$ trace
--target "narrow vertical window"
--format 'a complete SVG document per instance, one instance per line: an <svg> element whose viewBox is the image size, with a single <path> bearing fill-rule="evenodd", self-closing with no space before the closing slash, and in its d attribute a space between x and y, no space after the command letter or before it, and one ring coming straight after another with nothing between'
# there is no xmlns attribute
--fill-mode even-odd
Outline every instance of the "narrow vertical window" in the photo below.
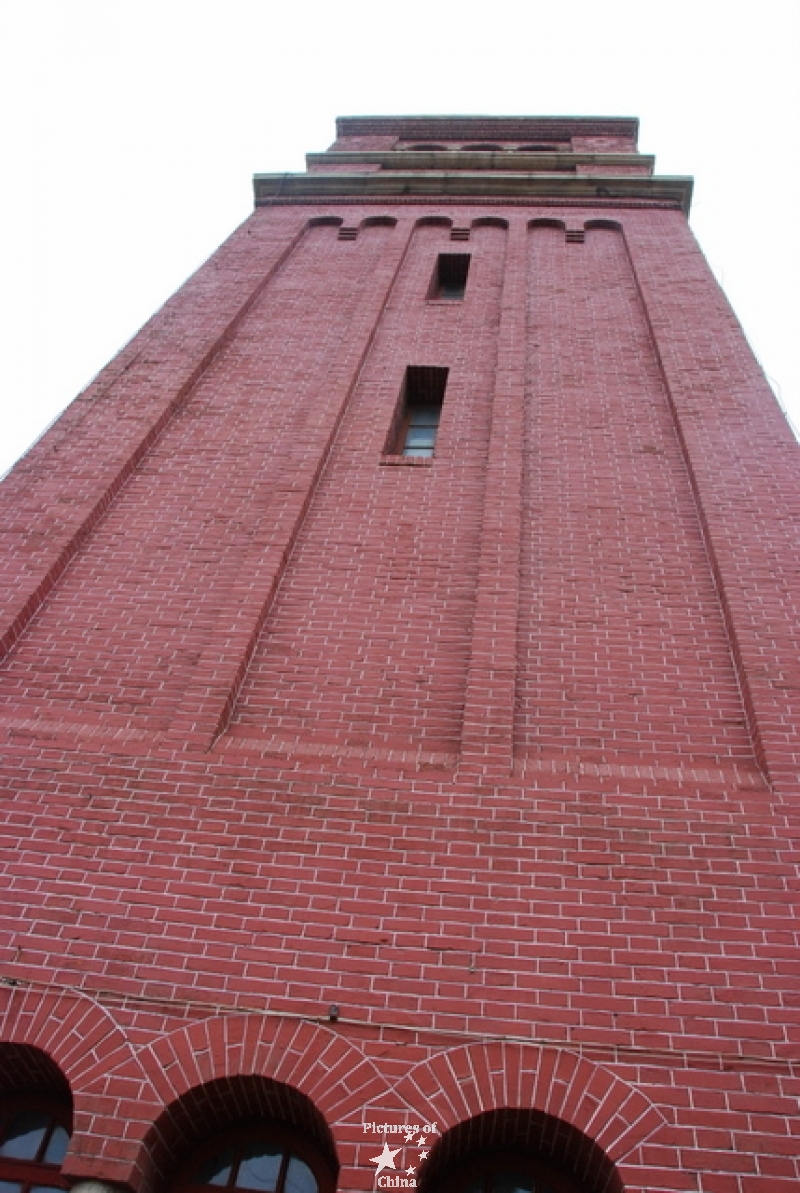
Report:
<svg viewBox="0 0 800 1193"><path fill-rule="evenodd" d="M387 454L411 458L433 458L448 374L448 368L425 366L408 366L406 372L403 389L386 448Z"/></svg>
<svg viewBox="0 0 800 1193"><path fill-rule="evenodd" d="M431 299L460 300L464 298L470 262L470 254L439 254L429 294Z"/></svg>

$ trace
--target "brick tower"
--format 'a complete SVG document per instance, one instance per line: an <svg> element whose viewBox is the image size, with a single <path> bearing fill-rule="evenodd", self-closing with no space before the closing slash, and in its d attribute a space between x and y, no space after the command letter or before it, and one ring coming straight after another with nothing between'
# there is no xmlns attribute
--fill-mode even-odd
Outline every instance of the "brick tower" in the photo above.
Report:
<svg viewBox="0 0 800 1193"><path fill-rule="evenodd" d="M227 1188L302 1193L417 1187L425 1193L788 1193L800 1183L797 957L791 915L799 811L798 448L687 227L690 180L655 177L631 119L360 118L341 120L332 150L309 156L307 174L256 177L254 214L130 343L12 472L0 491L4 543L0 715L3 746L0 985L0 1189L152 1193Z"/></svg>

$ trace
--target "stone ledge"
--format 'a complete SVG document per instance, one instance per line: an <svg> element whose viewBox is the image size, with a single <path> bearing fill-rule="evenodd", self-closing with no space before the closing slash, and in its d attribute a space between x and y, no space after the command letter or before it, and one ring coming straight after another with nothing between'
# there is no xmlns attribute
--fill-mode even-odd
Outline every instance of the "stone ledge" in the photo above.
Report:
<svg viewBox="0 0 800 1193"><path fill-rule="evenodd" d="M688 213L691 202L693 179L683 176L664 177L622 176L593 176L473 173L461 171L457 172L342 174L256 174L253 180L256 207L270 204L276 200L289 201L318 198L333 200L350 197L366 199L417 196L456 199L485 198L494 199L561 198L567 200L643 200L647 202L668 203Z"/></svg>

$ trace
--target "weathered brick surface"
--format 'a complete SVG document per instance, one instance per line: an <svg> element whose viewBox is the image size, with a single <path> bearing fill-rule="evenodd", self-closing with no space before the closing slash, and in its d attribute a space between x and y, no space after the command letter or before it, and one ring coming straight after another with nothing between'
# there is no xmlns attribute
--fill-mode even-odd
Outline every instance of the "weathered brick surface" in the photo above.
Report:
<svg viewBox="0 0 800 1193"><path fill-rule="evenodd" d="M0 671L3 758L0 809L0 1039L12 1042L3 1090L25 1073L65 1074L75 1102L75 1133L64 1171L156 1192L194 1138L238 1112L291 1116L339 1158L341 1188L372 1188L374 1146L362 1122L435 1121L454 1138L483 1113L527 1107L546 1147L556 1120L592 1190L612 1171L630 1192L750 1193L795 1188L800 1180L798 956L791 912L798 884L797 449L679 213L659 205L546 206L399 200L262 207L81 397L3 485L8 646ZM436 459L413 467L382 459L407 365L450 368ZM438 252L472 254L464 303L427 300Z"/></svg>

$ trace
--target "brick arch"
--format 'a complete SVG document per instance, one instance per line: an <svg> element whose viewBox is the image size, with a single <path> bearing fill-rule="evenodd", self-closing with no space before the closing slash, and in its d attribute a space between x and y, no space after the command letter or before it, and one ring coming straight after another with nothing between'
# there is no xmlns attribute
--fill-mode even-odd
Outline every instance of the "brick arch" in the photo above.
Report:
<svg viewBox="0 0 800 1193"><path fill-rule="evenodd" d="M432 226L453 227L453 221L450 217L431 215L419 218L415 223L415 228Z"/></svg>
<svg viewBox="0 0 800 1193"><path fill-rule="evenodd" d="M29 1046L42 1052L62 1073L74 1092L91 1084L96 1077L130 1060L133 1054L128 1039L107 1010L78 990L66 992L15 988L0 1011L0 1040L8 1044Z"/></svg>
<svg viewBox="0 0 800 1193"><path fill-rule="evenodd" d="M224 1077L261 1075L293 1088L309 1099L330 1124L359 1106L380 1096L387 1089L385 1079L360 1050L329 1028L298 1020L287 1020L251 1015L203 1020L162 1037L138 1053L138 1059L163 1105L169 1104L193 1088Z"/></svg>
<svg viewBox="0 0 800 1193"><path fill-rule="evenodd" d="M472 222L472 228L489 227L498 227L502 229L508 229L509 225L509 221L503 217L489 216L475 218Z"/></svg>
<svg viewBox="0 0 800 1193"><path fill-rule="evenodd" d="M222 1077L194 1087L164 1108L148 1131L143 1143L140 1164L143 1189L164 1188L174 1177L176 1172L196 1155L198 1147L216 1138L221 1140L228 1131L244 1125L261 1122L276 1124L300 1137L312 1150L335 1181L339 1168L337 1151L330 1128L312 1101L292 1087L261 1075Z"/></svg>
<svg viewBox="0 0 800 1193"><path fill-rule="evenodd" d="M377 215L368 217L362 220L360 226L361 228L374 227L395 227L399 221L396 218L388 215Z"/></svg>
<svg viewBox="0 0 800 1193"><path fill-rule="evenodd" d="M308 219L307 228L326 226L341 226L344 222L343 218L335 216L318 216Z"/></svg>
<svg viewBox="0 0 800 1193"><path fill-rule="evenodd" d="M274 1096L291 1100L293 1094L314 1111L327 1130L354 1110L384 1096L388 1088L383 1077L361 1051L328 1028L302 1021L272 1019L258 1014L204 1019L182 1027L152 1042L114 1069L105 1071L85 1093L86 1124L80 1157L67 1171L68 1176L108 1180L138 1193L149 1193L158 1188L169 1145L169 1108L201 1102L207 1111L242 1092L243 1104L252 1107L256 1083L285 1088ZM206 1098L203 1087L210 1087Z"/></svg>
<svg viewBox="0 0 800 1193"><path fill-rule="evenodd" d="M585 1135L615 1164L666 1124L665 1117L646 1096L604 1068L569 1052L507 1042L467 1045L438 1054L414 1067L398 1088L398 1092L423 1121L436 1121L441 1132L490 1111L529 1109L565 1122Z"/></svg>

